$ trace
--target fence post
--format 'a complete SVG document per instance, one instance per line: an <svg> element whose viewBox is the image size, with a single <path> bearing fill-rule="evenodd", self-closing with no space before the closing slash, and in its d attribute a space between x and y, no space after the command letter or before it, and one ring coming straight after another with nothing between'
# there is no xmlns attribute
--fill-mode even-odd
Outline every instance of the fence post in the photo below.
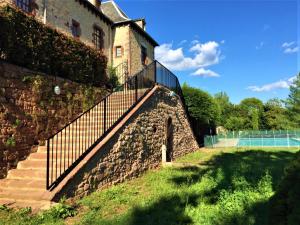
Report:
<svg viewBox="0 0 300 225"><path fill-rule="evenodd" d="M135 99L136 103L138 99L138 80L136 75L135 77Z"/></svg>
<svg viewBox="0 0 300 225"><path fill-rule="evenodd" d="M157 81L157 61L154 61L154 82L156 85Z"/></svg>
<svg viewBox="0 0 300 225"><path fill-rule="evenodd" d="M46 177L46 188L48 191L49 187L49 173L50 161L49 163L50 157L50 142L51 141L47 140L47 162Z"/></svg>
<svg viewBox="0 0 300 225"><path fill-rule="evenodd" d="M103 123L103 133L107 132L106 131L106 117L107 109L106 111L107 107L107 100L105 97L104 102L104 108Z"/></svg>

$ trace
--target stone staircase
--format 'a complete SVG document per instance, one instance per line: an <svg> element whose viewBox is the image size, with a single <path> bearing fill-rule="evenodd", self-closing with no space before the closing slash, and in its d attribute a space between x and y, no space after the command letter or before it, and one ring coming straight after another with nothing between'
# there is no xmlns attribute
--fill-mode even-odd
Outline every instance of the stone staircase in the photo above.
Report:
<svg viewBox="0 0 300 225"><path fill-rule="evenodd" d="M39 146L37 152L31 153L27 159L18 163L17 168L9 171L7 177L4 179L0 180L0 205L6 205L12 207L25 207L29 206L35 209L44 209L50 207L51 203L51 199L47 199L47 195L50 191L46 190L47 151L47 146ZM104 130L103 126L104 120L102 107L94 108L89 114L89 120L87 123L87 118L83 116L74 123L73 123L59 135L54 140L50 145L50 149L54 149L51 156L55 159L64 159L64 161L56 160L55 163L50 163L50 171L63 172L80 156L82 150L79 145L88 146L98 139L100 134L102 134ZM109 102L107 105L107 114L110 114L107 117L106 123L108 127L114 124L133 104L135 102L136 94L140 97L146 92L146 88L136 91L128 90L125 95L120 92L114 92L109 98ZM69 132L68 135L63 132ZM70 150L72 145L72 153ZM50 176L54 174L50 172Z"/></svg>

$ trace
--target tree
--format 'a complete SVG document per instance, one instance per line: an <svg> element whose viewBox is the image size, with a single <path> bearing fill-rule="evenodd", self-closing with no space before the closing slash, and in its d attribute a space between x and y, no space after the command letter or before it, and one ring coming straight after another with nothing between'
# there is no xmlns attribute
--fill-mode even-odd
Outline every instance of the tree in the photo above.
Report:
<svg viewBox="0 0 300 225"><path fill-rule="evenodd" d="M194 88L190 86L186 83L184 83L182 87L183 92L186 103L191 116L195 118L203 124L208 124L215 125L218 123L220 116L220 111L213 97L208 93L197 88Z"/></svg>
<svg viewBox="0 0 300 225"><path fill-rule="evenodd" d="M243 100L242 100L240 104L241 114L242 117L245 118L245 127L243 128L248 129L257 130L262 128L263 127L262 122L262 118L263 114L264 106L262 101L256 98L247 98Z"/></svg>
<svg viewBox="0 0 300 225"><path fill-rule="evenodd" d="M300 126L300 72L296 77L293 83L290 87L290 93L287 100L286 101L286 106L289 111L292 120L295 124L295 126L299 128Z"/></svg>
<svg viewBox="0 0 300 225"><path fill-rule="evenodd" d="M232 113L234 107L232 103L230 102L229 97L226 92L218 92L220 93L216 93L214 97L215 101L219 108L220 112L220 118L218 126L219 125L224 126L226 122L226 121Z"/></svg>
<svg viewBox="0 0 300 225"><path fill-rule="evenodd" d="M286 108L284 108L282 101L277 98L273 98L275 99L271 99L265 103L265 109L263 114L263 118L264 124L266 129L273 129L275 130L288 129L292 127L292 125L290 121L287 116L288 112Z"/></svg>
<svg viewBox="0 0 300 225"><path fill-rule="evenodd" d="M225 122L224 127L228 130L235 131L239 130L243 130L244 129L244 125L245 121L244 118L237 116L231 116L226 120L226 124Z"/></svg>

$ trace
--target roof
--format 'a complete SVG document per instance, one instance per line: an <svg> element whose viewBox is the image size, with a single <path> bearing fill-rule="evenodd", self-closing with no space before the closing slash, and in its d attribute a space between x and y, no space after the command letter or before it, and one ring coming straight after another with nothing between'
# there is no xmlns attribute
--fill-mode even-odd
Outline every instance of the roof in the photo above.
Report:
<svg viewBox="0 0 300 225"><path fill-rule="evenodd" d="M102 2L101 5L101 9L102 13L108 17L108 18L114 22L113 26L115 27L129 24L134 29L143 36L154 46L158 46L158 44L146 31L136 24L136 21L143 20L144 24L145 23L145 19L144 18L131 20L113 0L108 0L110 1Z"/></svg>
<svg viewBox="0 0 300 225"><path fill-rule="evenodd" d="M120 26L128 24L144 37L154 46L158 46L158 43L144 30L134 22L141 19L132 20L127 16L113 0L106 1L101 3L101 10L100 10L87 0L75 0L85 7L90 11L98 16L107 23L114 27Z"/></svg>
<svg viewBox="0 0 300 225"><path fill-rule="evenodd" d="M116 23L118 22L122 22L130 20L130 19L120 8L114 1L106 1L101 3L101 11L114 22Z"/></svg>
<svg viewBox="0 0 300 225"><path fill-rule="evenodd" d="M154 47L159 46L159 44L144 30L138 25L136 23L134 20L130 20L126 21L120 22L114 24L113 26L118 27L116 26L120 26L127 25L128 24L140 34L146 38Z"/></svg>
<svg viewBox="0 0 300 225"><path fill-rule="evenodd" d="M90 11L101 18L103 21L109 24L113 24L114 23L110 18L100 11L100 10L87 0L74 0L85 7Z"/></svg>

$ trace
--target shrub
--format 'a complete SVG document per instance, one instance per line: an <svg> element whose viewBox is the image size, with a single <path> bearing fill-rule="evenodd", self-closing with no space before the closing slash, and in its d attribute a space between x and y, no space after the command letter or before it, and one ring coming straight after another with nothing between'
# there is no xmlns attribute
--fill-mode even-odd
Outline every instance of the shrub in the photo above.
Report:
<svg viewBox="0 0 300 225"><path fill-rule="evenodd" d="M0 59L3 59L13 64L49 74L58 76L82 83L86 83L100 86L107 82L106 69L107 63L107 59L102 52L92 49L79 41L64 35L56 30L44 25L33 18L26 15L19 10L8 6L0 8Z"/></svg>
<svg viewBox="0 0 300 225"><path fill-rule="evenodd" d="M285 170L285 174L275 194L271 199L270 214L270 224L287 225L300 225L300 152L298 152L296 158Z"/></svg>
<svg viewBox="0 0 300 225"><path fill-rule="evenodd" d="M115 88L119 86L120 85L118 76L117 75L116 67L110 66L108 68L109 79L109 83L113 89L114 88Z"/></svg>

